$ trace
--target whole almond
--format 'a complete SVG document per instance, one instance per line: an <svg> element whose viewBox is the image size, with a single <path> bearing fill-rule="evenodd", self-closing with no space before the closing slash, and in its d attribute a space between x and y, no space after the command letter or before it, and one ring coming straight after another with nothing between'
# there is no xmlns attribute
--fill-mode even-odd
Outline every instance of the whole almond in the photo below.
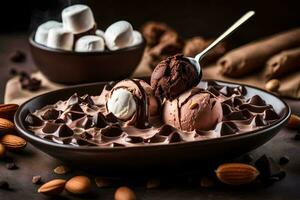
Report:
<svg viewBox="0 0 300 200"><path fill-rule="evenodd" d="M216 171L217 176L220 181L226 184L233 185L241 185L250 183L254 181L259 174L259 172L256 168L252 166L247 164L237 163L226 163L228 164L223 164L218 167Z"/></svg>
<svg viewBox="0 0 300 200"><path fill-rule="evenodd" d="M6 149L5 151L5 146L4 145L0 143L0 158L1 158L5 155Z"/></svg>
<svg viewBox="0 0 300 200"><path fill-rule="evenodd" d="M194 103L192 102L189 107L191 110L195 109L200 105L198 103Z"/></svg>
<svg viewBox="0 0 300 200"><path fill-rule="evenodd" d="M15 128L14 123L9 120L8 119L0 118L0 134L3 133L9 133L15 131Z"/></svg>
<svg viewBox="0 0 300 200"><path fill-rule="evenodd" d="M287 127L295 129L299 129L300 127L300 117L298 115L292 114L291 115L288 122Z"/></svg>
<svg viewBox="0 0 300 200"><path fill-rule="evenodd" d="M115 200L136 200L136 196L134 192L129 188L124 186L120 187L116 190L114 197Z"/></svg>
<svg viewBox="0 0 300 200"><path fill-rule="evenodd" d="M38 190L39 193L43 193L43 194L52 196L57 195L59 195L64 189L66 181L62 179L55 179L53 180L52 180L42 185Z"/></svg>
<svg viewBox="0 0 300 200"><path fill-rule="evenodd" d="M3 136L0 139L0 143L1 143L9 150L13 151L17 151L22 149L26 146L27 142L22 138L18 136L10 134L7 134Z"/></svg>
<svg viewBox="0 0 300 200"><path fill-rule="evenodd" d="M274 92L278 91L278 90L280 86L280 81L276 79L272 79L270 80L265 84L265 88L269 91Z"/></svg>
<svg viewBox="0 0 300 200"><path fill-rule="evenodd" d="M19 106L16 104L0 104L0 118L4 118L6 119L13 120L14 116L15 113Z"/></svg>
<svg viewBox="0 0 300 200"><path fill-rule="evenodd" d="M75 194L83 194L89 192L91 189L91 182L89 178L85 176L76 176L67 181L66 186L65 184L65 189L69 192Z"/></svg>

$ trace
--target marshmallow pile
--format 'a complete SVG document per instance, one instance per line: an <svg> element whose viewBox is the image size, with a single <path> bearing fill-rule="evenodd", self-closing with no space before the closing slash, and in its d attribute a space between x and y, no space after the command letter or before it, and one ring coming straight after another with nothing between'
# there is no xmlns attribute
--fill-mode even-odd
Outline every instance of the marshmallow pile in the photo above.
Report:
<svg viewBox="0 0 300 200"><path fill-rule="evenodd" d="M133 29L132 25L128 22L123 20L122 21L118 21L112 24L104 31L97 29L97 28L93 14L91 10L87 5L77 4L78 5L73 5L66 8L62 11L62 23L57 21L48 21L40 25L36 31L34 41L51 48L72 51L72 50L80 52L103 51L107 49L112 51L136 45L142 42L143 39L141 34L137 31Z"/></svg>

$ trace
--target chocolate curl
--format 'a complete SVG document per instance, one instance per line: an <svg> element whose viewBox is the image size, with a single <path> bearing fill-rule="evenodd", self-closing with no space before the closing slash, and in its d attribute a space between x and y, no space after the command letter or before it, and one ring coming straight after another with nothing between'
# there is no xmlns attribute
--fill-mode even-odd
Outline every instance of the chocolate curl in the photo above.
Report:
<svg viewBox="0 0 300 200"><path fill-rule="evenodd" d="M290 72L295 72L299 70L300 70L300 47L293 49L280 52L282 53L277 54L272 57L267 61L266 66L265 75L267 79L278 78L279 78L286 74Z"/></svg>
<svg viewBox="0 0 300 200"><path fill-rule="evenodd" d="M264 65L268 58L277 53L283 50L288 49L295 47L300 46L300 28L298 28L269 37L265 39L242 46L229 52L218 61L218 65L220 69L221 74L225 75L229 77L240 77L248 74L254 71L260 67Z"/></svg>

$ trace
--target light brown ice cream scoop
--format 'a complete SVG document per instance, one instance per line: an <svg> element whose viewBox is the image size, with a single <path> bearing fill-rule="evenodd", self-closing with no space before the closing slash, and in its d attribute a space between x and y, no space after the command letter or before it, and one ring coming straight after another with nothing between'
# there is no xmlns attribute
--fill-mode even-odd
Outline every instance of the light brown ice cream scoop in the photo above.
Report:
<svg viewBox="0 0 300 200"><path fill-rule="evenodd" d="M221 104L219 100L212 96L208 93L202 92L199 89L196 93L194 88L189 90L181 95L176 99L171 101L165 101L163 109L163 119L165 123L184 131L203 130L210 130L214 128L217 123L221 121L223 116Z"/></svg>

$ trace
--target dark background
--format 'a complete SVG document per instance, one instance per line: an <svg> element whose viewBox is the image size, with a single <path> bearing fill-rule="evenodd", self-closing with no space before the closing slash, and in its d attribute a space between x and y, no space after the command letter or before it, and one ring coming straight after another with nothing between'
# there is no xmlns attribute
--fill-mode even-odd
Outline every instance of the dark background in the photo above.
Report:
<svg viewBox="0 0 300 200"><path fill-rule="evenodd" d="M79 3L84 3L90 5L94 13L99 29L105 29L110 24L117 20L124 19L132 23L135 28L139 28L144 22L151 20L159 20L167 23L176 29L184 37L188 37L196 35L201 35L205 37L215 37L228 27L235 20L247 11L252 9L256 11L256 16L242 29L230 39L235 46L267 35L298 26L300 21L299 9L300 5L300 1L294 0L221 0L184 0L186 1L148 0L109 0L105 1L91 0L82 1L78 0L36 0L22 1L10 0L5 2L5 5L1 5L0 19L1 27L1 32L9 32L24 31L29 32L35 29L38 25L50 19L55 19L60 20L60 13L62 9L70 4Z"/></svg>

